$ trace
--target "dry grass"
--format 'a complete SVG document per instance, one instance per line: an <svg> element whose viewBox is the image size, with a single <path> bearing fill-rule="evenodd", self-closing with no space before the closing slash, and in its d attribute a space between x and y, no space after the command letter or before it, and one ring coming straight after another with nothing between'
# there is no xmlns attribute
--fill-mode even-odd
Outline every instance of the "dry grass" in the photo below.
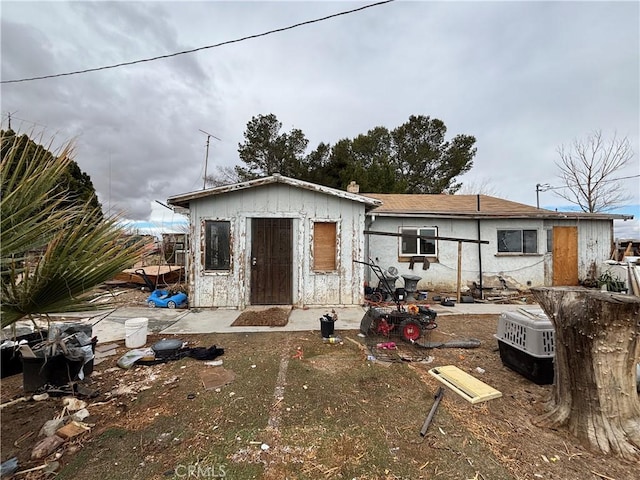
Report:
<svg viewBox="0 0 640 480"><path fill-rule="evenodd" d="M227 479L381 479L498 480L523 479L602 480L592 472L600 472L618 480L634 479L637 466L588 451L576 443L566 431L543 429L530 422L542 412L551 387L534 385L502 365L493 338L497 320L496 316L470 317L442 317L438 329L443 338L454 339L472 336L483 340L478 349L431 349L432 363L397 362L386 368L366 359L366 348L356 332L338 332L345 344L324 344L319 332L293 332L216 334L184 337L200 346L218 345L225 348L224 367L235 374L235 381L218 389L204 390L201 375L216 368L189 358L161 365L136 368L126 372L114 367L116 357L96 366L89 385L101 392L89 405L93 430L82 438L82 444L63 447L59 480L98 476L107 480L126 478L162 479L178 478L174 470L182 464L225 469ZM25 468L37 466L28 459L41 425L58 413L59 398L42 402L24 402L2 410L2 460L17 455ZM425 438L418 435L440 384L426 372L430 367L454 364L501 391L504 397L473 406L448 388ZM3 400L19 395L19 376L1 380ZM131 387L126 394L106 395L122 386ZM476 367L483 367L485 374L473 373Z"/></svg>

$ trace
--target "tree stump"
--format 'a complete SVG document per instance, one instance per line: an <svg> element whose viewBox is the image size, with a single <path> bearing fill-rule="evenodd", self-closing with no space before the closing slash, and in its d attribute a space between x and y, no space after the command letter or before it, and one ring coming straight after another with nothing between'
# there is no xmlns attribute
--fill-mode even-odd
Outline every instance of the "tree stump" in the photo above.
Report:
<svg viewBox="0 0 640 480"><path fill-rule="evenodd" d="M577 287L541 287L531 289L535 298L555 326L555 378L548 412L533 422L540 426L554 427L566 425L571 433L595 449L631 460L640 459L640 401L636 389L636 363L640 361L640 297L624 295Z"/></svg>

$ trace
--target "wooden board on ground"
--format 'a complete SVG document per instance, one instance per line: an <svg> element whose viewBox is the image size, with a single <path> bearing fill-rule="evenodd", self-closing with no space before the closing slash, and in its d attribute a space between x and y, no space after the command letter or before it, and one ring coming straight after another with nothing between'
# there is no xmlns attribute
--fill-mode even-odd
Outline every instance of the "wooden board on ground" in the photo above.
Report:
<svg viewBox="0 0 640 480"><path fill-rule="evenodd" d="M130 269L126 269L116 275L112 280L138 284L144 286L146 284L141 274L136 273L137 270L142 270L152 283L157 286L170 285L184 281L184 267L172 265L154 265Z"/></svg>
<svg viewBox="0 0 640 480"><path fill-rule="evenodd" d="M213 367L212 369L202 372L200 376L205 390L212 390L219 388L232 382L235 378L235 373L229 370L222 368Z"/></svg>
<svg viewBox="0 0 640 480"><path fill-rule="evenodd" d="M103 344L98 343L95 347L95 351L98 352L103 353L108 352L116 349L120 346L119 345L115 343Z"/></svg>
<svg viewBox="0 0 640 480"><path fill-rule="evenodd" d="M478 403L497 398L502 396L501 392L452 365L436 367L429 370L429 373L441 382L453 390L472 404Z"/></svg>

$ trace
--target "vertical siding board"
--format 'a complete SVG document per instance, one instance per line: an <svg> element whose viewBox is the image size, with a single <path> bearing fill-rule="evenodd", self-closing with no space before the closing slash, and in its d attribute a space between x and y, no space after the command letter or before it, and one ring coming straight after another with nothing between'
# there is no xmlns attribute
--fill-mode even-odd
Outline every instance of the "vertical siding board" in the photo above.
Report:
<svg viewBox="0 0 640 480"><path fill-rule="evenodd" d="M362 304L364 301L364 269L362 265L351 261L349 266L351 274L350 276L351 280L350 290L354 296L350 302L354 304ZM352 246L351 260L362 260L365 256L365 239L363 235L354 235L351 240ZM364 211L360 210L353 215L354 219L353 230L361 232L365 230L366 215Z"/></svg>
<svg viewBox="0 0 640 480"><path fill-rule="evenodd" d="M197 285L196 280L196 275L198 252L196 245L199 244L196 230L198 223L190 222L189 225L189 250L188 254L190 258L188 265L189 270L188 273L189 284L192 288L189 293L189 303L191 307L197 307L201 306L197 288L196 290L193 286Z"/></svg>
<svg viewBox="0 0 640 480"><path fill-rule="evenodd" d="M577 223L578 229L578 271L580 279L584 279L588 277L593 264L598 268L602 262L610 258L612 245L611 242L613 227L612 221L604 220L598 221L583 221Z"/></svg>
<svg viewBox="0 0 640 480"><path fill-rule="evenodd" d="M364 217L364 209L362 205L357 203L316 193L309 210L315 212L315 216L309 218L308 226L309 236L307 244L310 252L306 258L309 266L305 271L307 275L307 284L312 288L307 297L309 305L333 305L352 304L359 296L350 289L354 283L352 264L352 251L351 244L353 236L362 237L362 229L354 231L354 212L361 212ZM313 225L315 221L336 222L336 250L337 262L335 271L329 272L314 272L313 267Z"/></svg>

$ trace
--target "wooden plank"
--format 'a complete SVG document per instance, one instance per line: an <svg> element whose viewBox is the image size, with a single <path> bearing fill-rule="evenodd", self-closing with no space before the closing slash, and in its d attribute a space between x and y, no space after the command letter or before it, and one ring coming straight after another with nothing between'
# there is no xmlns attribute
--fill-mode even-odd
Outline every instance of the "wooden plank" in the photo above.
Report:
<svg viewBox="0 0 640 480"><path fill-rule="evenodd" d="M137 270L143 270L147 276L156 276L165 275L169 273L176 272L182 269L182 266L164 265L150 265L152 266L147 266L130 269L123 270L124 273L131 274L135 274Z"/></svg>
<svg viewBox="0 0 640 480"><path fill-rule="evenodd" d="M456 299L457 303L461 303L461 283L462 261L462 242L458 240L458 252L457 275L457 295Z"/></svg>
<svg viewBox="0 0 640 480"><path fill-rule="evenodd" d="M485 240L481 240L467 239L448 237L438 236L432 236L403 233L383 232L377 231L365 230L363 233L366 235L378 235L382 236L403 237L412 238L429 239L445 241L451 241L472 243L479 244L489 244L490 242Z"/></svg>
<svg viewBox="0 0 640 480"><path fill-rule="evenodd" d="M76 421L71 422L56 431L56 435L61 438L65 440L69 440L74 438L84 433L90 429L87 425Z"/></svg>
<svg viewBox="0 0 640 480"><path fill-rule="evenodd" d="M640 296L640 267L629 261L627 265L628 267L628 283L632 294L636 296Z"/></svg>
<svg viewBox="0 0 640 480"><path fill-rule="evenodd" d="M313 235L313 259L315 271L334 271L336 268L336 222L314 222Z"/></svg>
<svg viewBox="0 0 640 480"><path fill-rule="evenodd" d="M501 392L452 365L433 368L429 370L430 374L471 403L474 404L501 397Z"/></svg>
<svg viewBox="0 0 640 480"><path fill-rule="evenodd" d="M175 283L184 278L183 269L185 268L181 266L159 265L154 266L149 266L132 269L126 269L116 275L112 280L113 281L128 283L135 283L141 285L147 285L141 275L135 273L136 270L143 270L153 284L168 284Z"/></svg>
<svg viewBox="0 0 640 480"><path fill-rule="evenodd" d="M235 373L229 370L222 368L213 368L212 370L208 370L201 373L200 376L205 390L214 390L228 384L233 382L235 379Z"/></svg>
<svg viewBox="0 0 640 480"><path fill-rule="evenodd" d="M553 286L576 286L579 284L578 268L578 238L577 227L572 226L568 227L563 227L553 226Z"/></svg>

